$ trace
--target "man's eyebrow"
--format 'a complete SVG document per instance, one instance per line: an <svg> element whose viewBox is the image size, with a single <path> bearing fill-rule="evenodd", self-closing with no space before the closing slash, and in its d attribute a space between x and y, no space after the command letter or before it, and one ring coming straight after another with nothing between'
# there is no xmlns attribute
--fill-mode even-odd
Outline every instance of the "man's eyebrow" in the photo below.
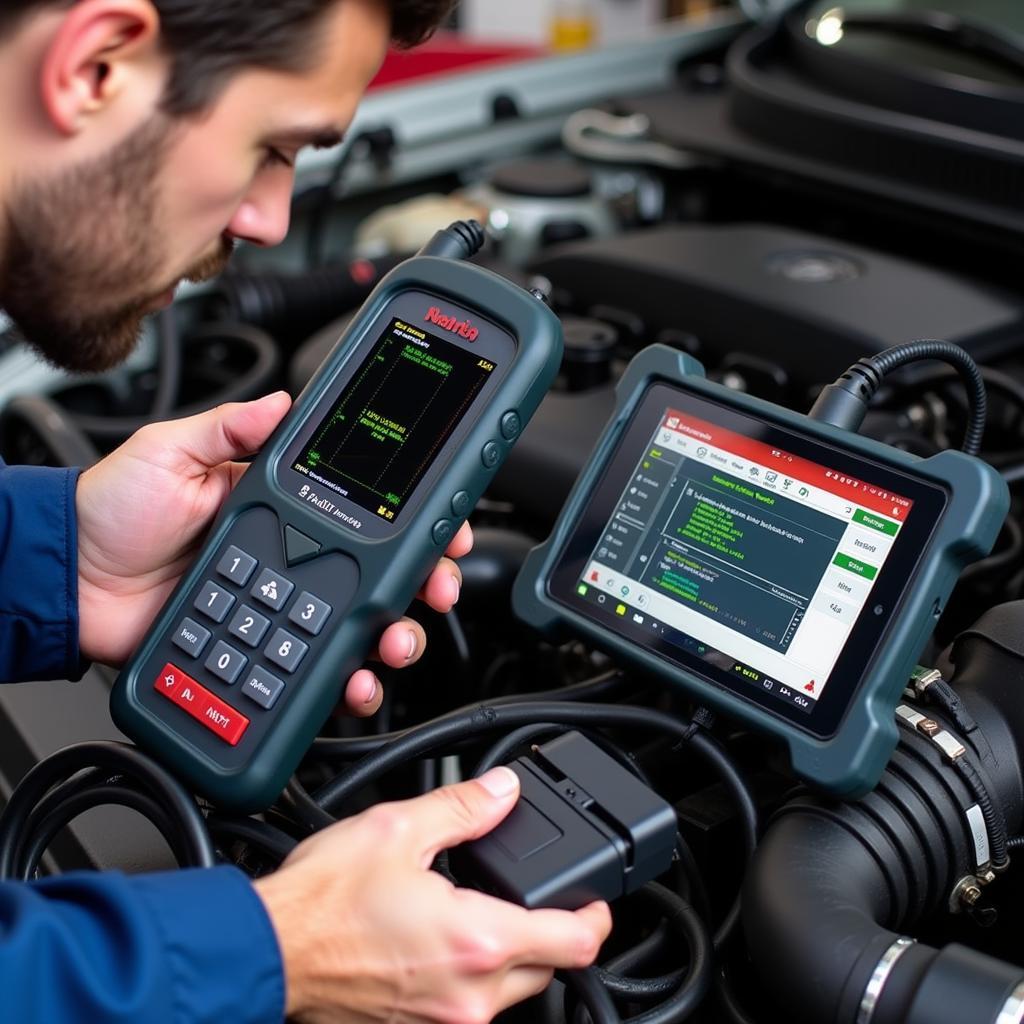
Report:
<svg viewBox="0 0 1024 1024"><path fill-rule="evenodd" d="M312 147L318 149L329 149L340 145L344 139L344 133L331 126L319 127L287 129L280 132L271 133L274 143L290 145L296 148Z"/></svg>

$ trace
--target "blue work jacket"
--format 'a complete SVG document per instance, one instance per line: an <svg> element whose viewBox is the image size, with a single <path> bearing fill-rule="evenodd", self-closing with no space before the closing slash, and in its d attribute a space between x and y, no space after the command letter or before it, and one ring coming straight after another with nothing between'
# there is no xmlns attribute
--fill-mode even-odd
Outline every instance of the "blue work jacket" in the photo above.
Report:
<svg viewBox="0 0 1024 1024"><path fill-rule="evenodd" d="M144 876L78 873L31 883L0 883L0 1020L20 1024L246 1024L278 1024L283 1019L284 983L280 952L268 915L247 878L233 866ZM81 670L78 644L76 472L0 465L0 682L79 677Z"/></svg>

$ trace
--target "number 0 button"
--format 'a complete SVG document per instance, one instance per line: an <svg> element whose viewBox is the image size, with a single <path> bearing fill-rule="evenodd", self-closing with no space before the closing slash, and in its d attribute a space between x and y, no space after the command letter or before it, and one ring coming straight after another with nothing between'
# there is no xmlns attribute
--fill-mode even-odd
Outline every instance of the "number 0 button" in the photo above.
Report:
<svg viewBox="0 0 1024 1024"><path fill-rule="evenodd" d="M302 592L290 612L288 617L290 621L309 634L315 636L319 635L332 611L332 607L308 592Z"/></svg>
<svg viewBox="0 0 1024 1024"><path fill-rule="evenodd" d="M247 659L238 651L222 641L217 643L210 655L205 663L206 669L229 685L235 682L247 663Z"/></svg>
<svg viewBox="0 0 1024 1024"><path fill-rule="evenodd" d="M290 674L295 671L308 650L309 646L283 629L278 629L263 653L267 659Z"/></svg>

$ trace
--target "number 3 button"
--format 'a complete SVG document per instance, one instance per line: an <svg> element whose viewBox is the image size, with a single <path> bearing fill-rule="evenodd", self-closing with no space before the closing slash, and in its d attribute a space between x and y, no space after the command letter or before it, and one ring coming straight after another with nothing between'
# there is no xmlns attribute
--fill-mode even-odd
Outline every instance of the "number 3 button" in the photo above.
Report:
<svg viewBox="0 0 1024 1024"><path fill-rule="evenodd" d="M309 634L315 636L319 635L332 611L332 607L308 592L303 592L299 597L290 612L288 617L290 621Z"/></svg>
<svg viewBox="0 0 1024 1024"><path fill-rule="evenodd" d="M293 673L308 650L307 645L283 629L278 629L263 653L267 659L287 672Z"/></svg>

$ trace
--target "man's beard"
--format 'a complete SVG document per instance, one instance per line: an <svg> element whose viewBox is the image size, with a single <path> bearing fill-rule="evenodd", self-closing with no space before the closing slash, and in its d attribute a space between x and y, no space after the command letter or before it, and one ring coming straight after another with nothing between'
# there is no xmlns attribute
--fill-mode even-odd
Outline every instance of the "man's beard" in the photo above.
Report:
<svg viewBox="0 0 1024 1024"><path fill-rule="evenodd" d="M74 372L100 372L121 363L136 346L144 317L153 311L158 299L177 283L177 278L159 289L152 286L165 262L157 184L172 127L168 119L156 117L110 153L43 183L25 183L15 189L10 205L5 244L0 255L0 305L10 317L25 341L50 363ZM218 250L178 276L196 282L214 277L226 267L234 246L223 236ZM131 298L133 281L153 290Z"/></svg>

